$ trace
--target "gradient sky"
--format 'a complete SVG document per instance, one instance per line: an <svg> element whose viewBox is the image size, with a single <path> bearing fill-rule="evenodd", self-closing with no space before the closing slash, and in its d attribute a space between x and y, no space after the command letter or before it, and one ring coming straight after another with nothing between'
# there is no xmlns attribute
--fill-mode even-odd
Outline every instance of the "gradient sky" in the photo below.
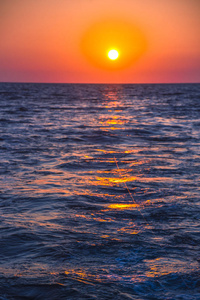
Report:
<svg viewBox="0 0 200 300"><path fill-rule="evenodd" d="M154 83L200 82L200 0L195 0L0 0L0 81L23 82L53 82L86 83ZM109 61L106 50L114 47L115 42L121 55L116 62Z"/></svg>

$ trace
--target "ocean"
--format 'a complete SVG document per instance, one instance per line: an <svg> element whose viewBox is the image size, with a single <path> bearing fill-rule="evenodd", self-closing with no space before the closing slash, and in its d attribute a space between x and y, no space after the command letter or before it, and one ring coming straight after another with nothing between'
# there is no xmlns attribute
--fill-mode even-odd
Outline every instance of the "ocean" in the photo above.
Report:
<svg viewBox="0 0 200 300"><path fill-rule="evenodd" d="M0 300L15 300L108 299L195 300L200 298L200 204L199 193L200 153L200 84L54 84L0 83L0 149L1 165L0 200L1 220L0 243Z"/></svg>

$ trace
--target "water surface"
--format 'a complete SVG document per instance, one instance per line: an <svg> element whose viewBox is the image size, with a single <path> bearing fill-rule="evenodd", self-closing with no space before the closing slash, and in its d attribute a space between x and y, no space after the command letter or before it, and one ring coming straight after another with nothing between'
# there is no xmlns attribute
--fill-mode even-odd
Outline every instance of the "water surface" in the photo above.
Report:
<svg viewBox="0 0 200 300"><path fill-rule="evenodd" d="M199 155L200 119L200 84L160 85L109 85L19 84L0 83L0 115L1 127L0 146L1 166L0 201L1 217L0 246L0 300L31 299L41 300L74 299L152 299L187 300L200 299L199 279L200 247Z"/></svg>

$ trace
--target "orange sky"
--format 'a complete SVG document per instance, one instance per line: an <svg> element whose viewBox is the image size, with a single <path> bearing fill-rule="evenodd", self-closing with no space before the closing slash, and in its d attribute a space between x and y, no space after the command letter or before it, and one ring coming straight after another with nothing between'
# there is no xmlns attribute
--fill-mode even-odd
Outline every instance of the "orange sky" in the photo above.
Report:
<svg viewBox="0 0 200 300"><path fill-rule="evenodd" d="M0 81L35 82L104 83L143 83L200 82L200 0L195 0L6 0L0 2ZM108 60L107 51L116 47L120 54L119 59L114 62Z"/></svg>

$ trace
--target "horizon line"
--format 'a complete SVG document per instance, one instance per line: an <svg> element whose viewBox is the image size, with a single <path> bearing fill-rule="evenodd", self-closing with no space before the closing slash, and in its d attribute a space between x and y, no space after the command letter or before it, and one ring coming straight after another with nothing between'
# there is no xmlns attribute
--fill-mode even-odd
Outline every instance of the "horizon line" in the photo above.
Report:
<svg viewBox="0 0 200 300"><path fill-rule="evenodd" d="M118 85L116 84L125 85L132 85L130 84L139 85L146 85L150 84L152 85L156 85L163 84L161 85L167 84L165 85L172 84L200 84L200 82L163 82L157 83L149 82L133 83L135 82L122 83L124 82L119 83L115 82L111 83L112 82L106 83L100 83L82 82L43 82L21 81L0 81L0 83L19 83L26 84L62 84L87 85L87 84L92 85L107 85L111 84Z"/></svg>

